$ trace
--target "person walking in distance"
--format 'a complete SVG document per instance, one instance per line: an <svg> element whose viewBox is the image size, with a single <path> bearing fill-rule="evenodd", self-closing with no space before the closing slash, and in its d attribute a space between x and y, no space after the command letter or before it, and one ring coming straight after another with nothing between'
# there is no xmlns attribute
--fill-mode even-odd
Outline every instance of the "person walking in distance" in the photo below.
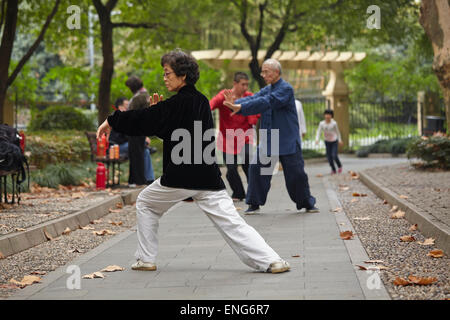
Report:
<svg viewBox="0 0 450 320"><path fill-rule="evenodd" d="M336 168L334 162L337 164L339 173L343 172L342 171L342 165L338 156L338 144L343 146L343 144L337 122L333 119L334 115L334 111L328 109L324 111L324 119L320 122L317 130L316 139L315 143L318 144L322 132L324 133L324 137L326 149L326 155L332 170L331 174L336 174Z"/></svg>
<svg viewBox="0 0 450 320"><path fill-rule="evenodd" d="M157 97L150 99L150 107L138 110L132 110L125 112L116 112L108 117L97 130L97 136L109 133L111 129L133 136L157 136L163 140L163 175L141 192L136 200L138 247L135 255L137 262L132 265L132 270L141 270L152 271L157 269L156 260L158 249L158 240L157 236L159 220L170 208L184 199L192 197L197 205L210 219L229 245L246 265L257 270L274 273L286 272L290 269L289 263L285 261L269 246L255 229L246 223L237 211L231 198L226 191L219 168L215 160L215 143L213 119L208 99L196 89L195 84L200 76L196 59L180 50L176 50L164 55L161 59L161 65L164 70L164 81L168 90L177 93L165 101ZM180 152L179 144L185 146L183 137L190 141Z"/></svg>
<svg viewBox="0 0 450 320"><path fill-rule="evenodd" d="M242 168L248 182L248 173L250 149L253 143L253 126L258 122L259 114L249 116L237 115L231 116L231 110L223 104L225 100L223 89L214 97L210 101L211 110L218 109L220 122L217 146L222 152L224 161L227 167L226 177L231 187L233 201L240 201L245 199L245 191L238 170L238 162L241 160ZM253 95L248 90L249 82L249 78L247 74L243 72L236 72L234 76L234 81L232 91L235 99ZM237 159L240 154L241 159Z"/></svg>

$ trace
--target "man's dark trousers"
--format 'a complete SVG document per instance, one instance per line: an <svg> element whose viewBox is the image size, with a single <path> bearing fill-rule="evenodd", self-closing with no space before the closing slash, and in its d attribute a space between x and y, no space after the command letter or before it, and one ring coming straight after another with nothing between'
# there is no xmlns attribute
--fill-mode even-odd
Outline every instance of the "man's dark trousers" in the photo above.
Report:
<svg viewBox="0 0 450 320"><path fill-rule="evenodd" d="M293 154L279 156L279 159L282 166L286 185L291 200L295 202L298 210L304 208L309 209L313 208L317 200L311 195L307 176L304 170L304 161L302 155L301 147L297 145L297 152ZM246 203L250 205L264 205L266 201L270 186L272 175L268 174L270 171L265 174L261 174L261 168L270 168L270 163L265 165L261 163L258 149L258 158L256 163L251 163L249 169L249 181L246 199ZM273 156L271 162L276 161Z"/></svg>
<svg viewBox="0 0 450 320"><path fill-rule="evenodd" d="M242 182L241 178L238 171L238 155L233 154L229 154L223 153L224 162L227 166L227 170L226 177L228 181L233 192L231 198L242 199L246 197L244 188ZM248 182L249 157L249 152L250 146L249 144L245 144L242 150L244 153L244 158L241 165L246 177ZM233 161L227 163L227 157Z"/></svg>

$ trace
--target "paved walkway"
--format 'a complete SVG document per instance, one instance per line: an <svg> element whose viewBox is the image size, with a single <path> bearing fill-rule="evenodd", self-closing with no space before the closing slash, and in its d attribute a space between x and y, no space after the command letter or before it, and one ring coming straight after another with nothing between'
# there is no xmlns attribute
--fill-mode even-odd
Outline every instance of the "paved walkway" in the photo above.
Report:
<svg viewBox="0 0 450 320"><path fill-rule="evenodd" d="M380 289L368 290L366 283L367 277L353 265L366 257L358 239L343 242L339 236L340 225L345 223L345 217L339 218L329 210L336 207L337 196L329 187L326 179L329 169L326 163L307 165L312 193L317 199L321 213L296 213L295 205L288 197L281 172L274 176L267 203L258 215L244 217L248 223L255 227L275 250L291 264L291 272L276 275L255 272L243 264L226 244L208 218L192 203L182 203L176 206L160 220L160 253L158 257L158 272L132 271L129 266L134 262L134 254L136 247L136 233L128 230L71 263L79 266L83 275L97 271L109 265L117 265L127 268L123 272L107 273L104 279L81 279L81 290L67 290L66 281L70 275L66 273L67 266L59 269L44 277L43 283L30 286L20 291L13 299L224 299L390 299L382 285ZM398 163L405 159L359 159L343 156L344 170L359 170L379 165ZM245 203L237 203L241 213L245 208ZM317 177L320 172L324 178Z"/></svg>

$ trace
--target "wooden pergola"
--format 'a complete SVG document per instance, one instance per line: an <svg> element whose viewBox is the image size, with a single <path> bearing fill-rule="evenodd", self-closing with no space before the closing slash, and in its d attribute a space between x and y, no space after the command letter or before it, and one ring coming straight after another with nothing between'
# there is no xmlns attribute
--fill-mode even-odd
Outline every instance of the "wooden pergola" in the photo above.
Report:
<svg viewBox="0 0 450 320"><path fill-rule="evenodd" d="M349 145L349 113L348 109L349 101L349 90L347 84L345 83L343 71L352 68L362 61L366 56L366 52L341 52L337 51L321 52L299 51L284 51L278 50L271 57L277 59L281 64L283 69L304 69L325 70L330 72L330 78L326 88L322 93L326 98L331 109L335 110L335 118L339 125L342 137L344 143L344 147ZM201 60L213 68L229 71L247 69L251 60L251 52L248 50L224 50L217 49L213 50L192 51L192 54L197 60ZM266 54L265 49L258 51L258 59L261 64Z"/></svg>

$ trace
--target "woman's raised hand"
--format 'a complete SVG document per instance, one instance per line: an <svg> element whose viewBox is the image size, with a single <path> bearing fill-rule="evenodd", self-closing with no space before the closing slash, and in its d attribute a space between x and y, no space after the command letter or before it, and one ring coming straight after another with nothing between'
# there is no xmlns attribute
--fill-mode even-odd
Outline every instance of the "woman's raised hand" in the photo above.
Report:
<svg viewBox="0 0 450 320"><path fill-rule="evenodd" d="M163 101L163 95L159 95L158 93L154 93L152 97L151 95L149 98L149 105L152 106L156 104L161 101Z"/></svg>

